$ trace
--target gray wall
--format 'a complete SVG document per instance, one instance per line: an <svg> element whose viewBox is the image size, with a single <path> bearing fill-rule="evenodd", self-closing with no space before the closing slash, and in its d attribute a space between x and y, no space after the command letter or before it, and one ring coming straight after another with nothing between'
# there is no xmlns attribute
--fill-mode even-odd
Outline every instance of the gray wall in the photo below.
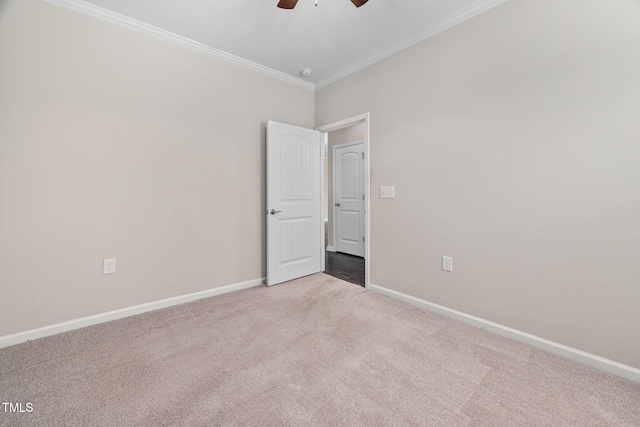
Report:
<svg viewBox="0 0 640 427"><path fill-rule="evenodd" d="M134 305L256 279L265 275L264 254L264 131L268 119L309 127L314 126L314 92L40 0L3 1L0 19L0 336ZM117 258L117 274L102 276L102 259Z"/></svg>
<svg viewBox="0 0 640 427"><path fill-rule="evenodd" d="M632 0L513 0L316 92L316 126L365 112L371 112L371 283L382 286L638 368L640 368L640 194L640 54L640 3ZM395 185L396 199L382 201L378 196L380 185ZM454 257L454 273L441 272L442 255Z"/></svg>

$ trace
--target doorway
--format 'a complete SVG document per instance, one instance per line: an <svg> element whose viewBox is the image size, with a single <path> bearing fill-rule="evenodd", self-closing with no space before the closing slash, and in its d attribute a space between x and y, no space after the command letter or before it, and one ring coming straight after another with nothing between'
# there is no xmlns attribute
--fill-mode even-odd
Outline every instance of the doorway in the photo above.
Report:
<svg viewBox="0 0 640 427"><path fill-rule="evenodd" d="M322 208L325 221L325 273L341 279L366 287L369 283L370 266L368 261L369 249L369 204L370 183L369 170L369 113L361 115L316 128L324 134L324 148L325 178L323 186L323 198L326 202Z"/></svg>

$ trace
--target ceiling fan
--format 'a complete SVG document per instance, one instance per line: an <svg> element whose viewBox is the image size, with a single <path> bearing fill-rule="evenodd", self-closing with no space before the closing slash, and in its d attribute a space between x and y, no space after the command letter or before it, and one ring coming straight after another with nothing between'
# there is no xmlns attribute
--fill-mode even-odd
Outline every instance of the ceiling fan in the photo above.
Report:
<svg viewBox="0 0 640 427"><path fill-rule="evenodd" d="M296 5L298 1L299 0L280 0L277 6L277 7L285 9L293 9ZM352 3L357 7L359 7L365 4L369 0L351 0Z"/></svg>

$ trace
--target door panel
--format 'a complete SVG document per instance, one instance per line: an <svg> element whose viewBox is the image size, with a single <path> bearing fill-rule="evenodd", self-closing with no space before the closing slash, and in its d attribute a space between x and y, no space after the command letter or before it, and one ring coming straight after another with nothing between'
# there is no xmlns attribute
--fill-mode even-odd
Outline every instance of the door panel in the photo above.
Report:
<svg viewBox="0 0 640 427"><path fill-rule="evenodd" d="M364 143L343 144L334 147L335 201L336 240L335 247L337 251L363 257L365 255L364 236Z"/></svg>
<svg viewBox="0 0 640 427"><path fill-rule="evenodd" d="M311 259L313 254L312 242L313 228L313 222L311 217L303 217L305 218L281 219L277 219L281 241L281 254L280 265L283 266L294 263L307 261Z"/></svg>
<svg viewBox="0 0 640 427"><path fill-rule="evenodd" d="M267 131L267 285L272 285L321 271L322 236L321 207L321 133L316 131L276 122L269 121Z"/></svg>
<svg viewBox="0 0 640 427"><path fill-rule="evenodd" d="M342 209L339 214L340 217L338 221L340 228L339 236L341 241L350 243L351 244L359 244L359 241L361 238L359 230L359 222L360 224L359 212L355 211L349 211Z"/></svg>

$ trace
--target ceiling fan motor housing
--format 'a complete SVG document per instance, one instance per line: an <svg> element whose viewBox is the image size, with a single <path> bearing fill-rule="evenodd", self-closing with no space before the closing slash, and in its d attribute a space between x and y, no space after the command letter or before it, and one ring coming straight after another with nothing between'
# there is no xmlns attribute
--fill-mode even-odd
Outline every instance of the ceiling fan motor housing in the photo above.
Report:
<svg viewBox="0 0 640 427"><path fill-rule="evenodd" d="M293 9L296 5L298 1L299 0L280 0L277 6L277 7L285 9ZM351 1L356 7L360 7L365 4L368 0L351 0ZM317 6L319 0L315 0L315 6Z"/></svg>

